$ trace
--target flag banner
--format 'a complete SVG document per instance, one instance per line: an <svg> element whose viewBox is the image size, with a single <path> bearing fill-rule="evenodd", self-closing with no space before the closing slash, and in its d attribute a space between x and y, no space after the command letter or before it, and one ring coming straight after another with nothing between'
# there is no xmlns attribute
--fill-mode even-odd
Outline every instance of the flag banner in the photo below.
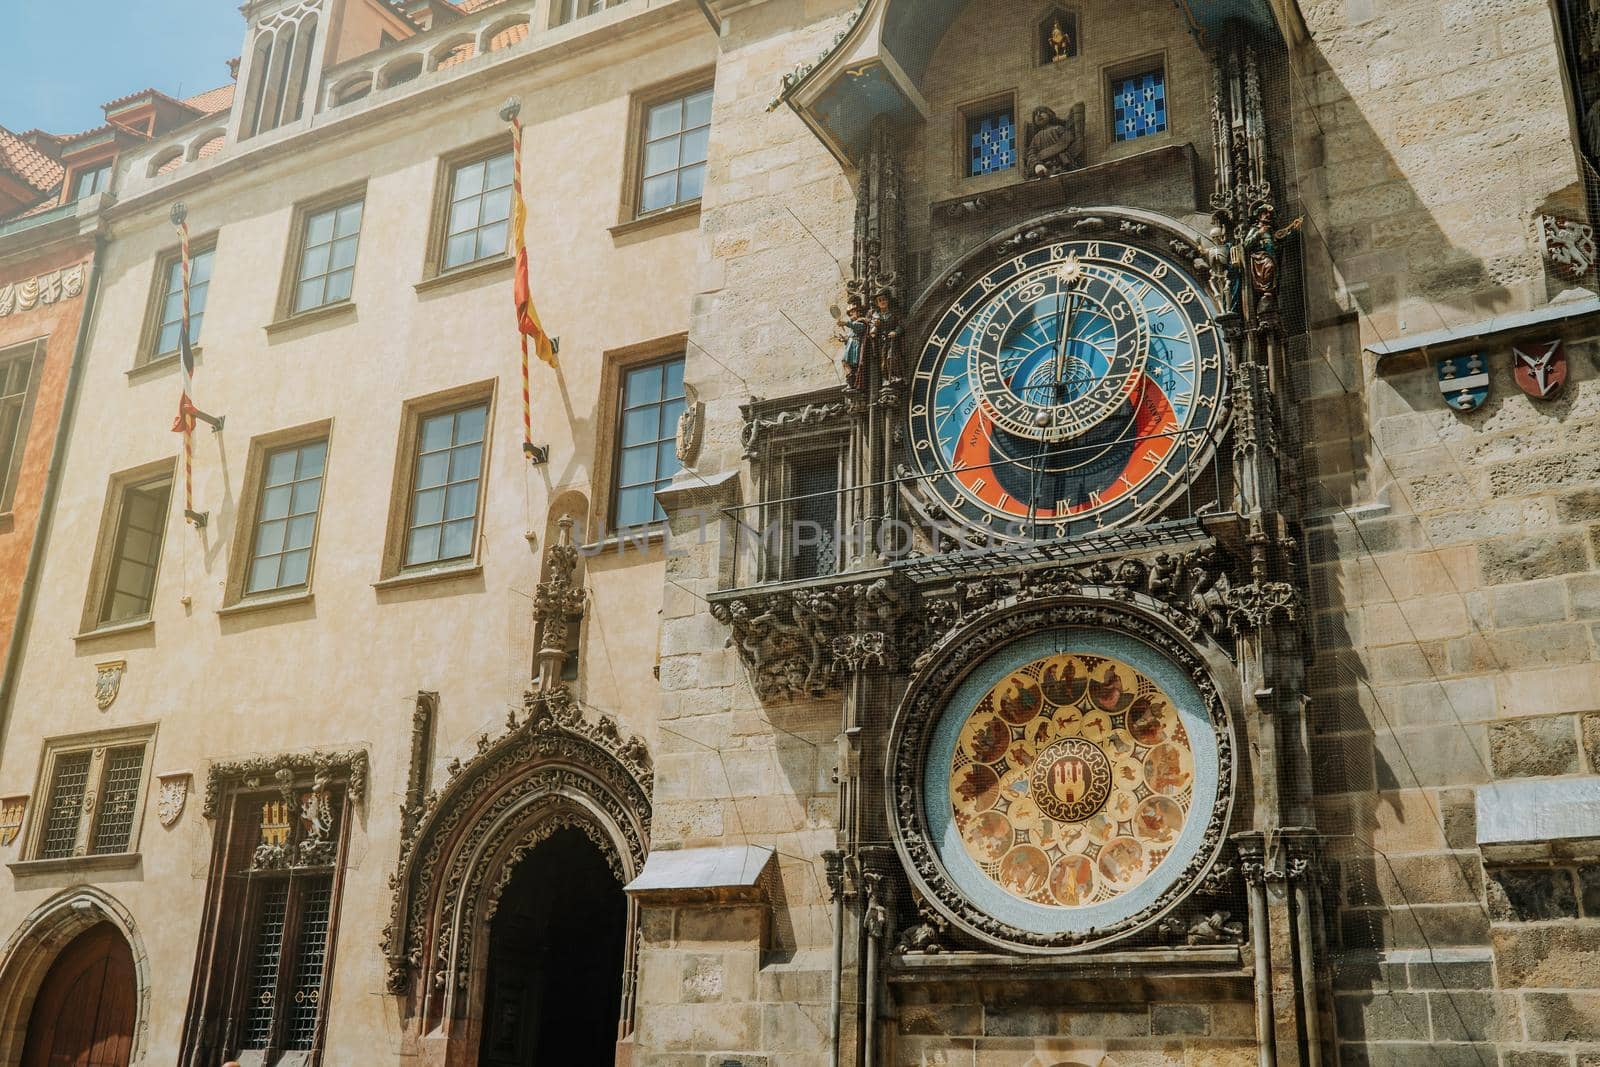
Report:
<svg viewBox="0 0 1600 1067"><path fill-rule="evenodd" d="M529 348L530 337L538 359L553 368L557 366L556 346L543 328L531 295L528 256L524 235L527 213L522 184L523 145L519 103L513 100L501 112L511 125L513 141L513 197L511 219L512 236L515 259L514 301L518 330L521 340L524 441L525 447L532 447Z"/></svg>
<svg viewBox="0 0 1600 1067"><path fill-rule="evenodd" d="M193 434L198 410L192 400L192 385L194 362L190 331L191 265L189 233L186 217L181 205L175 205L172 214L180 239L180 254L182 302L179 342L181 377L181 392L177 414L172 426L172 432L183 434L184 488L184 509L187 520L193 525L202 525L196 520L193 499Z"/></svg>

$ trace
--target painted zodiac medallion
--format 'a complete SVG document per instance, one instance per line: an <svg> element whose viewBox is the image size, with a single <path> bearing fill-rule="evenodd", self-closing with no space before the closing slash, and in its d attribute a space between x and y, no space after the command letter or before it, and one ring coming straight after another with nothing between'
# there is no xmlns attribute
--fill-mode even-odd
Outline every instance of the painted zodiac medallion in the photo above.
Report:
<svg viewBox="0 0 1600 1067"><path fill-rule="evenodd" d="M919 753L915 802L896 808L899 839L918 884L946 915L978 937L1026 949L1061 948L1102 941L1156 920L1204 871L1222 843L1231 788L1231 748L1216 692L1180 646L1134 636L1131 631L1061 624L985 649L977 635L958 677L941 684L942 668L915 682L892 742ZM933 684L941 696L922 691Z"/></svg>
<svg viewBox="0 0 1600 1067"><path fill-rule="evenodd" d="M1187 730L1172 699L1156 682L1125 661L1098 655L1060 652L1015 669L984 694L963 725L950 762L951 812L967 855L1007 894L1049 907L1077 908L1109 900L1131 889L1159 868L1187 823L1194 776L1194 755Z"/></svg>

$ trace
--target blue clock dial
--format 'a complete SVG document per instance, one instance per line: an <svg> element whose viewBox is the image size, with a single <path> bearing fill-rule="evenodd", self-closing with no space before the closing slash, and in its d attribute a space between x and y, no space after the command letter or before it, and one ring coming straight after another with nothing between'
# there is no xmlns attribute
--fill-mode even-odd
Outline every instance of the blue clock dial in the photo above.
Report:
<svg viewBox="0 0 1600 1067"><path fill-rule="evenodd" d="M1182 268L1162 254L1123 242L1082 240L1047 245L1007 260L973 282L940 318L918 361L912 388L909 437L917 467L946 510L1004 537L1022 540L1068 537L1148 516L1166 505L1192 466L1204 462L1216 444L1227 378L1211 299Z"/></svg>

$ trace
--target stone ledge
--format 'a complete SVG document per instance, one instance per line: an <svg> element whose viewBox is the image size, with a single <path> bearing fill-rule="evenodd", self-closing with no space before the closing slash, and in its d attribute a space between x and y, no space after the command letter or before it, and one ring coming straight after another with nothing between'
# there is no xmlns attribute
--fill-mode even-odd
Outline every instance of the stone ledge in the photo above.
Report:
<svg viewBox="0 0 1600 1067"><path fill-rule="evenodd" d="M343 300L286 316L267 324L263 328L270 338L295 330L301 327L355 315L356 305L353 300Z"/></svg>
<svg viewBox="0 0 1600 1067"><path fill-rule="evenodd" d="M1241 950L1235 946L1112 951L1032 957L985 953L904 954L893 958L889 965L888 981L902 982L967 978L993 978L1011 981L1078 979L1113 974L1126 978L1130 968L1138 970L1140 977L1203 977L1209 980L1248 975Z"/></svg>
<svg viewBox="0 0 1600 1067"><path fill-rule="evenodd" d="M650 853L640 874L624 890L643 905L656 907L690 904L763 903L767 900L766 876L776 852L770 847L748 845L674 850L657 850Z"/></svg>
<svg viewBox="0 0 1600 1067"><path fill-rule="evenodd" d="M88 871L130 868L138 865L143 857L139 851L16 861L7 865L17 880L33 875L40 875L68 871Z"/></svg>
<svg viewBox="0 0 1600 1067"><path fill-rule="evenodd" d="M1600 776L1498 782L1481 787L1476 794L1476 841L1486 859L1515 861L1538 858L1546 854L1567 854L1572 848L1582 855L1597 855L1596 839L1600 839Z"/></svg>

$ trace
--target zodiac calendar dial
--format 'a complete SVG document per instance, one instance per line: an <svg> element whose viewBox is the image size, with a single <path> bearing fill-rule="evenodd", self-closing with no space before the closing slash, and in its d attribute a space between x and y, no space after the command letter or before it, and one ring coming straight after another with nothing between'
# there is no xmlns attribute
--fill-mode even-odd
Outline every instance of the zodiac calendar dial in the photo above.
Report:
<svg viewBox="0 0 1600 1067"><path fill-rule="evenodd" d="M1135 887L1160 868L1189 821L1196 758L1187 729L1171 698L1153 681L1128 663L1099 656L1062 652L1014 669L986 692L960 728L948 769L951 819L966 854L988 879L1010 896L1051 908L1080 908L1108 901Z"/></svg>
<svg viewBox="0 0 1600 1067"><path fill-rule="evenodd" d="M919 359L911 388L909 441L924 484L950 513L1005 538L1024 540L1069 537L1147 516L1168 504L1193 469L1205 463L1215 446L1226 387L1222 349L1209 296L1179 265L1159 253L1117 241L1073 240L1047 245L1008 259L971 283L938 320Z"/></svg>

